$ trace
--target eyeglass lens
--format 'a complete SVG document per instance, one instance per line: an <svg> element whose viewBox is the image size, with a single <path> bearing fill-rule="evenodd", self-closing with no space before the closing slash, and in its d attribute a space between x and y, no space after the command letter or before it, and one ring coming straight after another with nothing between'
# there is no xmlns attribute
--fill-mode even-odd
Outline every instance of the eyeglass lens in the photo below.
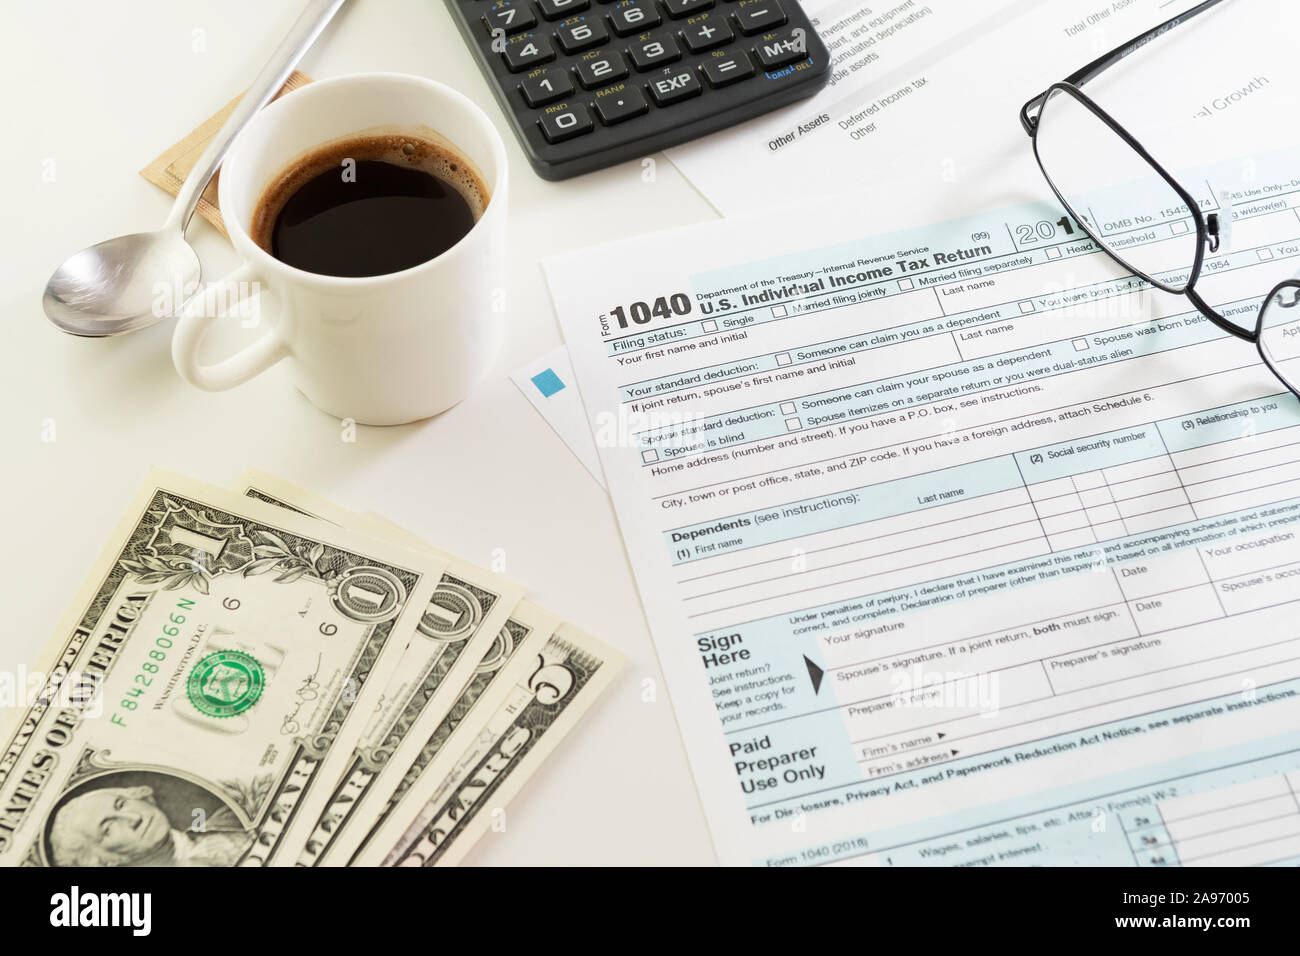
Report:
<svg viewBox="0 0 1300 956"><path fill-rule="evenodd" d="M1071 93L1059 87L1051 91L1039 114L1035 145L1041 169L1073 216L1101 246L1131 271L1167 291L1179 293L1186 289L1196 257L1198 239L1193 211L1167 180L1114 129ZM1105 203L1096 202L1104 193ZM1131 194L1132 203L1122 201Z"/></svg>

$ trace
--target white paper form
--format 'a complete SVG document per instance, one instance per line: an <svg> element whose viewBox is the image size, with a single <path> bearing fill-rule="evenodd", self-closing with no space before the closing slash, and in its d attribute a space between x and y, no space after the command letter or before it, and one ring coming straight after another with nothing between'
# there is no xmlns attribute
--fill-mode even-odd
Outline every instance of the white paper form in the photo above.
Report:
<svg viewBox="0 0 1300 956"><path fill-rule="evenodd" d="M668 157L723 215L738 215L853 188L867 181L920 172L946 182L968 181L1005 161L1000 147L1011 142L1006 133L1023 101L1104 52L1193 5L1196 0L941 0L877 3L854 0L810 0L804 3L833 56L833 83L812 98L719 133L667 150ZM1295 5L1278 0L1241 0L1180 29L1179 45L1190 32L1241 37L1239 42L1219 42L1208 61L1181 64L1182 70L1216 78L1222 88L1209 94L1208 103L1251 85L1263 60L1254 46L1263 33L1286 32L1295 24ZM1142 107L1160 109L1161 99L1142 92Z"/></svg>
<svg viewBox="0 0 1300 956"><path fill-rule="evenodd" d="M551 260L546 269L591 421L627 420L625 441L601 443L601 458L722 863L1190 865L1300 861L1300 405L1264 369L1251 345L1228 338L1178 300L1125 276L1050 205L1030 203L944 220L939 211L971 194L928 195L904 187L810 206L786 218L712 223ZM1300 151L1293 149L1224 161L1182 176L1206 210L1225 196L1235 218L1231 251L1208 260L1204 294L1246 322L1273 281L1300 268ZM1090 199L1094 216L1156 252L1172 247L1189 224L1123 185ZM1038 175L1032 167L1006 171L1024 197ZM1165 104L1192 116L1192 101Z"/></svg>
<svg viewBox="0 0 1300 956"><path fill-rule="evenodd" d="M585 409L576 389L567 346L562 345L514 370L510 377L534 408L550 426L601 487L605 487L597 452L595 438L587 423Z"/></svg>

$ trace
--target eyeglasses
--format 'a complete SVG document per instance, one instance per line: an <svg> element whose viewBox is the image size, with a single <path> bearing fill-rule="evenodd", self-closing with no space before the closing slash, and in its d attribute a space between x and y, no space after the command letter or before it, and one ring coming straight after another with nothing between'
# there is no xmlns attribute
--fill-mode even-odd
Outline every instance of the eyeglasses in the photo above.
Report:
<svg viewBox="0 0 1300 956"><path fill-rule="evenodd" d="M1206 254L1218 252L1231 217L1231 211L1203 212L1196 200L1124 127L1081 90L1082 85L1179 25L1218 5L1223 0L1206 0L1102 56L1030 100L1021 110L1020 122L1031 139L1039 167L1060 202L1097 245L1123 267L1161 290L1185 296L1199 312L1223 331L1255 344L1264 363L1292 393L1300 397L1300 294L1300 279L1289 279L1277 284L1259 306L1253 330L1229 321L1206 302L1196 290ZM1088 211L1089 198L1101 183L1124 183L1143 192L1145 206L1158 212L1131 221L1168 230L1169 237L1152 243L1149 229L1103 228Z"/></svg>

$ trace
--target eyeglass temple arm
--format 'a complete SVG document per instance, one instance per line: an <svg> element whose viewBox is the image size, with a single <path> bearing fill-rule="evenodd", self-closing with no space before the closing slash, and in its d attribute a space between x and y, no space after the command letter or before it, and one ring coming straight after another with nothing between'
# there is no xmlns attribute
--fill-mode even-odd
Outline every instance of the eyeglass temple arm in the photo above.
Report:
<svg viewBox="0 0 1300 956"><path fill-rule="evenodd" d="M1134 38L1091 62L1066 78L1064 82L1077 86L1082 86L1109 68L1174 28L1219 4L1223 0L1205 0L1197 5ZM1027 102L1021 109L1021 123L1027 134L1032 136L1037 124L1038 115L1050 91L1045 91Z"/></svg>

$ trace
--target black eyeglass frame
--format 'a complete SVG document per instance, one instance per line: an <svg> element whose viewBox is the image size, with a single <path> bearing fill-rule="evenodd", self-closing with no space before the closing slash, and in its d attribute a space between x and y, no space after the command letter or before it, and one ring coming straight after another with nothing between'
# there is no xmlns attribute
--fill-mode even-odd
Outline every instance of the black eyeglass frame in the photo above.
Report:
<svg viewBox="0 0 1300 956"><path fill-rule="evenodd" d="M1198 294L1195 287L1201 274L1206 252L1217 253L1221 238L1220 213L1204 214L1195 199L1146 149L1134 136L1081 89L1082 85L1179 25L1217 6L1222 0L1204 1L1103 55L1026 102L1020 111L1020 123L1031 140L1039 168L1052 191L1084 232L1110 257L1129 271L1163 291L1186 297L1196 309L1217 327L1235 337L1255 344L1262 360L1274 375L1300 399L1300 391L1277 368L1262 344L1263 325L1267 304L1286 289L1296 289L1296 301L1300 301L1300 279L1287 279L1277 284L1262 300L1253 329L1244 328L1221 315ZM1117 253L1060 192L1042 160L1037 139L1040 118L1054 93L1067 94L1088 110L1140 157L1180 198L1191 213L1196 229L1196 253L1186 282L1180 289L1133 266Z"/></svg>

